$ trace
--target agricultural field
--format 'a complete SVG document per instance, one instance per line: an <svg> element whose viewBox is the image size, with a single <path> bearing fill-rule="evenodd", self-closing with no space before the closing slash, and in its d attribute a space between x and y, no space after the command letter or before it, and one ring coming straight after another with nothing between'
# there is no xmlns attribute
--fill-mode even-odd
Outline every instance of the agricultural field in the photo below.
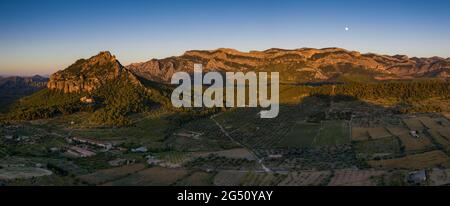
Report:
<svg viewBox="0 0 450 206"><path fill-rule="evenodd" d="M316 170L327 170L348 168L349 167L362 166L360 160L358 160L356 153L350 145L342 145L338 146L332 147L308 148L302 148L285 150L281 150L276 153L282 155L282 157L273 159L269 158L265 159L264 163L267 167L282 171L286 170L293 171ZM271 149L267 151L259 151L258 153L264 156L271 153Z"/></svg>
<svg viewBox="0 0 450 206"><path fill-rule="evenodd" d="M450 140L450 127L446 127L448 128L442 128L437 130L440 135L444 137L448 140Z"/></svg>
<svg viewBox="0 0 450 206"><path fill-rule="evenodd" d="M350 130L346 121L340 120L338 121L327 121L323 122L318 134L315 138L313 142L313 145L317 147L324 146L333 146L346 144L350 142Z"/></svg>
<svg viewBox="0 0 450 206"><path fill-rule="evenodd" d="M70 129L71 136L81 137L86 138L90 138L103 141L113 141L121 143L125 143L135 145L146 146L149 148L153 148L157 149L163 147L163 143L166 129L168 128L170 124L165 118L161 118L145 117L138 121L134 126L130 127L112 129L98 128L86 128L82 127Z"/></svg>
<svg viewBox="0 0 450 206"><path fill-rule="evenodd" d="M411 170L419 169L430 168L438 166L446 166L450 165L450 157L445 153L441 151L437 150L438 151L434 151L413 155L409 155L405 157L394 159L380 160L376 160L368 161L369 165L375 168L403 169L413 169Z"/></svg>
<svg viewBox="0 0 450 206"><path fill-rule="evenodd" d="M326 184L327 180L331 177L331 172L329 171L301 171L297 172L293 172L288 174L287 177L278 184L280 186L320 186Z"/></svg>
<svg viewBox="0 0 450 206"><path fill-rule="evenodd" d="M445 169L433 168L429 173L429 175L430 179L429 184L433 186L437 186L450 185L450 169Z"/></svg>
<svg viewBox="0 0 450 206"><path fill-rule="evenodd" d="M328 184L328 186L373 186L377 185L376 180L375 182L374 178L382 175L386 172L382 171L368 170L351 170L345 169L347 170L339 170L335 171L333 176Z"/></svg>
<svg viewBox="0 0 450 206"><path fill-rule="evenodd" d="M407 152L412 152L429 150L433 148L434 146L428 135L422 132L422 130L418 131L417 134L420 137L413 137L408 129L400 127L387 127L388 131L395 136L400 139L400 140L406 151ZM416 127L417 129L417 124Z"/></svg>
<svg viewBox="0 0 450 206"><path fill-rule="evenodd" d="M255 160L255 159L254 155L244 148L235 148L237 149L232 149L219 151L213 152L208 152L192 153L191 156L196 157L207 157L211 155L215 155L220 157L224 157L234 159L238 159Z"/></svg>
<svg viewBox="0 0 450 206"><path fill-rule="evenodd" d="M430 129L428 129L427 132L432 138L435 142L441 146L442 146L443 149L448 152L449 150L450 152L450 142L445 136L441 135L438 131Z"/></svg>
<svg viewBox="0 0 450 206"><path fill-rule="evenodd" d="M354 143L354 147L356 151L359 158L367 159L382 158L382 157L395 156L401 154L401 143L397 138L391 137L386 137L388 138L376 139L375 140L359 141Z"/></svg>
<svg viewBox="0 0 450 206"><path fill-rule="evenodd" d="M407 126L410 130L420 131L426 128L424 126L422 123L419 118L410 118L408 119L403 119L403 121Z"/></svg>
<svg viewBox="0 0 450 206"><path fill-rule="evenodd" d="M319 130L322 126L319 124L303 122L297 122L292 129L287 135L282 138L279 144L280 147L301 147L308 147L312 146Z"/></svg>
<svg viewBox="0 0 450 206"><path fill-rule="evenodd" d="M177 151L190 152L213 151L229 149L239 147L235 143L229 140L220 130L213 120L207 118L204 118L192 121L191 121L183 125L178 129L174 131L169 136L164 143L169 147ZM187 130L192 133L199 134L194 136L185 136L180 134L186 133Z"/></svg>
<svg viewBox="0 0 450 206"><path fill-rule="evenodd" d="M211 154L203 158L202 156L195 158L184 165L188 168L200 169L205 170L256 170L260 169L259 165L257 164L256 160L252 160L241 158L228 158L223 156L219 156L215 154Z"/></svg>
<svg viewBox="0 0 450 206"><path fill-rule="evenodd" d="M321 126L320 122L315 122L307 121L309 115L317 114L318 111L325 110L327 103L317 98L313 98L318 101L313 101L311 97L303 100L300 105L280 105L280 113L277 118L271 119L260 119L258 113L262 110L257 108L239 109L230 110L219 115L213 118L231 135L231 137L250 148L257 149L284 148L295 148L312 147L315 136L318 136ZM340 131L339 124L330 123L325 125L327 128L319 143L330 144L326 131L333 130Z"/></svg>
<svg viewBox="0 0 450 206"><path fill-rule="evenodd" d="M365 141L370 139L370 136L368 132L368 129L363 127L352 127L352 141Z"/></svg>
<svg viewBox="0 0 450 206"><path fill-rule="evenodd" d="M433 145L429 138L425 137L423 134L419 134L423 137L416 138L418 137L414 137L409 134L405 134L403 135L399 135L398 137L401 141L405 148L406 152L421 151L428 150L426 149L430 149L434 146Z"/></svg>
<svg viewBox="0 0 450 206"><path fill-rule="evenodd" d="M279 184L282 180L286 178L286 175L282 174L274 173L269 173L261 172L263 173L253 172L248 172L242 179L240 185L243 186L275 186Z"/></svg>
<svg viewBox="0 0 450 206"><path fill-rule="evenodd" d="M410 133L410 130L406 129L408 128L400 127L387 127L387 130L392 134L395 136L406 135Z"/></svg>
<svg viewBox="0 0 450 206"><path fill-rule="evenodd" d="M189 161L193 158L189 153L173 151L171 151L169 152L157 153L156 156L159 160L163 161L162 165L163 164L167 165L167 167L180 167L185 163Z"/></svg>
<svg viewBox="0 0 450 206"><path fill-rule="evenodd" d="M215 176L213 181L214 185L219 186L240 186L243 179L247 174L243 171L231 171L221 170L223 171L219 171Z"/></svg>
<svg viewBox="0 0 450 206"><path fill-rule="evenodd" d="M448 169L450 165L450 121L439 114L399 114L393 112L397 102L375 101L366 102L356 99L341 100L333 96L319 96L305 97L304 91L288 85L283 92L292 96L283 97L284 104L280 106L280 115L273 119L261 119L258 114L262 108L247 108L225 109L221 112L186 119L176 114L164 114L158 117L146 113L130 116L134 124L128 127L107 128L92 126L86 119L88 115L82 112L71 115L62 115L52 119L45 119L0 126L0 154L1 162L23 165L24 172L15 171L20 179L6 181L10 185L138 185L151 185L208 186L212 185L235 186L304 186L391 185L403 185L408 173L425 168L430 177L429 185L448 185ZM70 157L64 155L73 145L92 151L95 155ZM108 149L73 141L72 137L78 137L114 144ZM52 172L43 176L32 175L34 166ZM8 174L9 167L0 167L0 179ZM9 156L20 157L14 160L6 160ZM267 173L261 165L273 171ZM418 137L413 136L412 130L417 131Z"/></svg>
<svg viewBox="0 0 450 206"><path fill-rule="evenodd" d="M122 178L129 175L133 174L146 168L147 167L143 164L132 164L134 165L129 165L115 168L100 170L90 174L84 175L78 177L81 181L91 185L97 185L101 184L118 179Z"/></svg>
<svg viewBox="0 0 450 206"><path fill-rule="evenodd" d="M123 178L119 179L103 184L105 186L166 186L175 184L178 181L186 177L189 173L187 170L179 168L178 169L174 169L158 167L152 167L154 168L149 168L130 175Z"/></svg>
<svg viewBox="0 0 450 206"><path fill-rule="evenodd" d="M377 127L373 128L368 128L368 132L371 139L380 139L389 137L393 136L383 127Z"/></svg>
<svg viewBox="0 0 450 206"><path fill-rule="evenodd" d="M391 135L393 134L389 133L387 129L383 127L371 127L373 128L365 127L353 127L352 130L352 140L355 141L361 141L372 140L381 139L389 137L393 136Z"/></svg>
<svg viewBox="0 0 450 206"><path fill-rule="evenodd" d="M48 176L54 174L50 171L45 169L33 167L19 167L15 166L13 167L8 167L0 168L0 180L4 180L25 179L29 179L37 177Z"/></svg>
<svg viewBox="0 0 450 206"><path fill-rule="evenodd" d="M212 186L213 184L214 173L210 173L199 171L195 172L194 172L185 178L177 182L175 185L180 186Z"/></svg>
<svg viewBox="0 0 450 206"><path fill-rule="evenodd" d="M436 120L429 117L421 117L419 118L418 118L425 127L429 129L436 129L444 127L444 125L439 124L438 121L434 121Z"/></svg>

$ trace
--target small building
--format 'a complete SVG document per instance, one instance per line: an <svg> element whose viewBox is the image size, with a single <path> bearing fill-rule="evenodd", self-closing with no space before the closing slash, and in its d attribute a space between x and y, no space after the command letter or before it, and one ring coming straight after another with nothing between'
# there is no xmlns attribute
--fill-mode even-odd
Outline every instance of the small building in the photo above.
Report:
<svg viewBox="0 0 450 206"><path fill-rule="evenodd" d="M95 156L96 154L96 153L86 149L80 147L72 146L67 151L68 154L77 157L88 157Z"/></svg>
<svg viewBox="0 0 450 206"><path fill-rule="evenodd" d="M52 147L51 149L50 147L50 151L53 152L59 152L60 149L56 147Z"/></svg>
<svg viewBox="0 0 450 206"><path fill-rule="evenodd" d="M283 155L281 154L272 154L268 155L268 158L271 159L279 159L283 157Z"/></svg>
<svg viewBox="0 0 450 206"><path fill-rule="evenodd" d="M161 163L162 161L151 155L148 155L146 156L147 162L149 165L157 165Z"/></svg>
<svg viewBox="0 0 450 206"><path fill-rule="evenodd" d="M148 151L148 149L144 146L137 148L131 150L132 152L137 153L144 153Z"/></svg>
<svg viewBox="0 0 450 206"><path fill-rule="evenodd" d="M202 133L192 131L183 131L185 132L175 133L176 136L187 138L200 139L198 138L204 134Z"/></svg>
<svg viewBox="0 0 450 206"><path fill-rule="evenodd" d="M72 141L84 144L88 144L99 147L109 150L110 149L112 149L113 145L112 143L108 142L93 140L85 138L77 137L72 137L71 139Z"/></svg>
<svg viewBox="0 0 450 206"><path fill-rule="evenodd" d="M127 165L135 163L135 160L123 159L119 159L121 158L113 160L112 160L108 162L109 165L114 166L118 166Z"/></svg>
<svg viewBox="0 0 450 206"><path fill-rule="evenodd" d="M416 138L420 138L418 131L412 130L411 132L410 130L410 135Z"/></svg>
<svg viewBox="0 0 450 206"><path fill-rule="evenodd" d="M427 177L426 172L425 170L422 170L418 171L412 172L408 174L407 179L408 183L418 185L425 183L427 181Z"/></svg>

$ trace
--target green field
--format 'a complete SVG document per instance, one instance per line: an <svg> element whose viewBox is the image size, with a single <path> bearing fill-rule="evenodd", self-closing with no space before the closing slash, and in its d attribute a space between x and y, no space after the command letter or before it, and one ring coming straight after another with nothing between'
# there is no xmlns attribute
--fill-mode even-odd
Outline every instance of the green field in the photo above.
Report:
<svg viewBox="0 0 450 206"><path fill-rule="evenodd" d="M170 126L170 122L164 118L154 118L150 117L148 118L144 118L136 123L135 126L110 129L108 128L85 128L75 129L71 131L71 135L80 137L96 139L96 140L115 141L127 143L135 147L142 146L146 146L149 148L153 148L157 149L163 147L163 142L165 138L165 131Z"/></svg>
<svg viewBox="0 0 450 206"><path fill-rule="evenodd" d="M168 186L174 184L185 177L189 174L187 170L183 169L172 169L157 167L146 169L130 175L124 178L109 182L103 185L110 186Z"/></svg>
<svg viewBox="0 0 450 206"><path fill-rule="evenodd" d="M185 178L184 178L176 183L175 185L178 186L212 186L213 184L214 173L210 173L198 171L196 172L194 172Z"/></svg>
<svg viewBox="0 0 450 206"><path fill-rule="evenodd" d="M287 135L283 137L279 144L279 146L284 147L307 147L312 146L315 138L320 128L320 124L307 123L303 122L300 122L295 124L295 125L292 129Z"/></svg>
<svg viewBox="0 0 450 206"><path fill-rule="evenodd" d="M354 145L355 145L355 149L359 157L370 159L378 157L381 157L395 155L400 154L401 150L400 142L397 138L389 137L388 138L376 139L372 140L355 142Z"/></svg>
<svg viewBox="0 0 450 206"><path fill-rule="evenodd" d="M349 143L351 139L350 136L350 132L347 121L335 120L337 121L329 121L323 122L322 128L320 129L319 133L315 139L313 143L314 146L327 146L340 145Z"/></svg>

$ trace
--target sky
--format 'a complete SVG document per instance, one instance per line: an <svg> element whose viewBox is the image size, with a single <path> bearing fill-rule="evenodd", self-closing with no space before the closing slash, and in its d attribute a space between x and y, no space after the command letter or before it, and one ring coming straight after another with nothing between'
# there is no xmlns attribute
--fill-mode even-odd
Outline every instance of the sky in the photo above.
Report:
<svg viewBox="0 0 450 206"><path fill-rule="evenodd" d="M123 65L183 54L186 50L210 50L218 48L233 48L243 51L283 48L290 49L308 47L316 48L339 47L351 50L384 54L404 54L409 56L428 57L435 56L450 57L450 0L318 0L314 1L274 0L148 0L144 1L120 0L0 0L0 75L47 75L65 68L80 58L88 58L103 50L111 51Z"/></svg>

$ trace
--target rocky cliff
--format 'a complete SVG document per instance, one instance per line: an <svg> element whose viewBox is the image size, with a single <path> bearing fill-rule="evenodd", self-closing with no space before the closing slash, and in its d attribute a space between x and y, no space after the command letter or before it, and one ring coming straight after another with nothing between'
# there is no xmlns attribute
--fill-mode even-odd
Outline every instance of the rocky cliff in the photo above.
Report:
<svg viewBox="0 0 450 206"><path fill-rule="evenodd" d="M351 74L368 76L380 79L431 77L450 78L450 58L446 59L437 57L429 58L411 58L401 55L392 56L373 54L362 54L358 52L337 48L314 49L310 48L304 48L295 50L277 49L272 49L261 51L242 52L232 49L219 49L211 51L198 51L200 50L189 51L180 56L163 59L153 59L146 62L132 64L126 67L136 74L150 80L168 83L173 73L180 71L192 72L194 63L202 63L206 71L216 70L221 71L279 71L282 81L302 83L300 82L311 82L332 80L342 75Z"/></svg>
<svg viewBox="0 0 450 206"><path fill-rule="evenodd" d="M94 90L105 84L109 81L116 80L120 78L138 84L140 83L135 76L130 71L120 64L120 62L109 52L100 52L99 54L88 59L80 59L66 69L57 72L52 75L47 85L48 88L52 90L60 90L66 93L92 92Z"/></svg>

